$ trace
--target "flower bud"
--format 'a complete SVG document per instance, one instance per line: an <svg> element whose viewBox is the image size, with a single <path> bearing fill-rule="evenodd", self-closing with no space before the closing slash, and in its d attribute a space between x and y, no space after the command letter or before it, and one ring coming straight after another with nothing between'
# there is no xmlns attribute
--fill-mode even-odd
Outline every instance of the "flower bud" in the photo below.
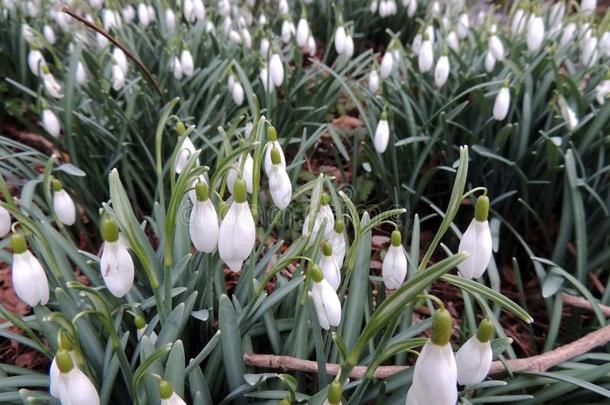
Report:
<svg viewBox="0 0 610 405"><path fill-rule="evenodd" d="M341 403L342 396L343 390L341 385L342 384L337 381L333 381L329 386L328 391L328 402L333 405L336 405Z"/></svg>
<svg viewBox="0 0 610 405"><path fill-rule="evenodd" d="M493 116L496 120L501 121L505 119L508 113L510 106L510 92L507 84L502 87L496 97L493 108Z"/></svg>
<svg viewBox="0 0 610 405"><path fill-rule="evenodd" d="M376 128L374 139L374 147L378 153L383 153L387 148L389 140L389 125L387 119L387 113L382 112L380 119Z"/></svg>

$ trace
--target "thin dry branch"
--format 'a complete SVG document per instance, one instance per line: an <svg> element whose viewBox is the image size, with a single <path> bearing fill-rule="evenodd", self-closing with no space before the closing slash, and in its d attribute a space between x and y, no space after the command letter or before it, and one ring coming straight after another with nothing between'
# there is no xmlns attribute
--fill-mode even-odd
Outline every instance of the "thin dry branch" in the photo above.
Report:
<svg viewBox="0 0 610 405"><path fill-rule="evenodd" d="M126 54L128 58L132 60L144 74L148 82L152 85L159 95L163 98L164 94L155 78L145 65L124 45L101 28L82 17L69 7L64 5L61 11L84 24L89 28L97 32L105 37L116 46L122 50Z"/></svg>
<svg viewBox="0 0 610 405"><path fill-rule="evenodd" d="M562 299L565 304L582 309L593 310L593 306L590 301L584 298L571 295L563 293ZM610 317L610 307L602 304L598 304L598 306L601 311L606 317Z"/></svg>
<svg viewBox="0 0 610 405"><path fill-rule="evenodd" d="M569 344L562 346L543 354L521 359L507 360L503 363L499 361L493 361L489 375L501 374L509 370L513 372L532 371L545 371L570 359L587 352L598 346L604 345L610 342L610 324L581 338ZM317 362L292 357L262 354L244 353L244 362L249 366L287 371L301 371L311 373L318 373L318 367ZM409 367L403 366L381 366L374 372L374 378L384 379L404 370ZM362 379L368 369L364 366L355 366L350 375L351 379ZM336 375L340 369L340 364L327 363L326 370L329 375Z"/></svg>

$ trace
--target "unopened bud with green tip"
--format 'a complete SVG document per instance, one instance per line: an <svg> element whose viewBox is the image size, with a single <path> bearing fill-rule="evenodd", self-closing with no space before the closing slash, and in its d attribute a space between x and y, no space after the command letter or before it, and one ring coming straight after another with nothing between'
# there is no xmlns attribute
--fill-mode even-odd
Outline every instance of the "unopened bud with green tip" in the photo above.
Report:
<svg viewBox="0 0 610 405"><path fill-rule="evenodd" d="M444 308L439 308L433 316L431 341L435 344L442 346L449 344L451 338L453 326L453 321L451 316L448 310Z"/></svg>
<svg viewBox="0 0 610 405"><path fill-rule="evenodd" d="M71 357L68 351L61 348L57 353L55 359L58 367L61 373L68 373L73 369L74 365Z"/></svg>
<svg viewBox="0 0 610 405"><path fill-rule="evenodd" d="M195 186L195 194L196 192L197 201L204 202L202 201L207 201L209 197L209 190L207 184L199 180Z"/></svg>
<svg viewBox="0 0 610 405"><path fill-rule="evenodd" d="M488 319L483 319L480 324L476 335L478 340L481 342L489 342L493 338L494 332L494 326L492 322Z"/></svg>
<svg viewBox="0 0 610 405"><path fill-rule="evenodd" d="M238 178L235 182L233 189L233 194L235 202L239 203L243 203L246 202L247 198L247 189L246 182L242 179L244 178Z"/></svg>
<svg viewBox="0 0 610 405"><path fill-rule="evenodd" d="M283 399L279 402L279 405L290 405L292 403L290 399L287 397Z"/></svg>
<svg viewBox="0 0 610 405"><path fill-rule="evenodd" d="M172 396L173 392L173 388L171 384L167 381L162 379L159 383L159 391L161 399L168 399Z"/></svg>
<svg viewBox="0 0 610 405"><path fill-rule="evenodd" d="M182 121L178 121L175 128L178 135L178 136L182 136L184 135L186 131L186 127L184 123Z"/></svg>
<svg viewBox="0 0 610 405"><path fill-rule="evenodd" d="M400 231L396 230L394 230L391 235L391 245L397 247L401 245L402 241L402 239Z"/></svg>
<svg viewBox="0 0 610 405"><path fill-rule="evenodd" d="M23 234L21 233L14 233L11 238L11 246L15 254L19 254L23 253L27 251L27 242Z"/></svg>
<svg viewBox="0 0 610 405"><path fill-rule="evenodd" d="M341 403L342 395L343 391L341 383L337 381L333 381L329 386L328 391L328 402L333 405L337 405Z"/></svg>
<svg viewBox="0 0 610 405"><path fill-rule="evenodd" d="M276 129L272 126L269 126L267 129L267 138L269 142L273 142L277 140L277 133Z"/></svg>
<svg viewBox="0 0 610 405"><path fill-rule="evenodd" d="M101 234L102 238L105 242L116 242L119 238L119 232L118 227L114 221L107 217L102 220L101 230Z"/></svg>

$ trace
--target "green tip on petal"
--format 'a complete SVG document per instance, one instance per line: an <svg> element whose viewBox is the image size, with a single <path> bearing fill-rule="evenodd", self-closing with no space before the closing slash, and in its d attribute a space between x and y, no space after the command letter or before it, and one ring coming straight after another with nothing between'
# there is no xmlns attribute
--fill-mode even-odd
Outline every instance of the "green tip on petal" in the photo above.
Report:
<svg viewBox="0 0 610 405"><path fill-rule="evenodd" d="M63 187L61 181L57 179L54 177L52 177L51 182L52 189L57 192L61 190L62 190Z"/></svg>
<svg viewBox="0 0 610 405"><path fill-rule="evenodd" d="M45 64L43 64L41 70L43 74L49 74L50 72L50 71L47 65Z"/></svg>
<svg viewBox="0 0 610 405"><path fill-rule="evenodd" d="M315 264L311 264L309 267L308 272L311 276L314 282L318 283L322 281L324 278L323 274L320 268Z"/></svg>
<svg viewBox="0 0 610 405"><path fill-rule="evenodd" d="M345 224L343 220L338 220L337 222L336 220L335 226L334 228L335 232L340 234L344 232L345 228Z"/></svg>
<svg viewBox="0 0 610 405"><path fill-rule="evenodd" d="M136 316L134 322L137 329L141 329L145 327L146 327L146 322L144 318L140 316Z"/></svg>
<svg viewBox="0 0 610 405"><path fill-rule="evenodd" d="M494 332L494 327L492 322L488 319L483 319L480 324L476 335L478 340L483 343L488 342L493 338Z"/></svg>
<svg viewBox="0 0 610 405"><path fill-rule="evenodd" d="M279 400L279 405L290 405L291 403L290 399L286 398L285 398L280 401Z"/></svg>
<svg viewBox="0 0 610 405"><path fill-rule="evenodd" d="M160 397L163 399L168 399L172 396L173 392L173 388L169 382L165 380L161 380L159 383L159 389Z"/></svg>
<svg viewBox="0 0 610 405"><path fill-rule="evenodd" d="M235 202L239 203L243 203L246 202L247 198L247 191L246 182L241 178L240 178L235 181L233 190L233 194Z"/></svg>
<svg viewBox="0 0 610 405"><path fill-rule="evenodd" d="M101 231L101 235L103 240L107 242L116 242L119 237L119 231L117 226L115 222L109 218L105 218L102 222Z"/></svg>
<svg viewBox="0 0 610 405"><path fill-rule="evenodd" d="M452 318L448 310L442 308L437 310L433 316L432 327L432 334L431 339L432 343L438 345L443 346L449 343L452 333Z"/></svg>
<svg viewBox="0 0 610 405"><path fill-rule="evenodd" d="M207 201L209 197L209 192L207 184L203 182L199 181L198 181L195 187L195 191L197 199L199 202Z"/></svg>
<svg viewBox="0 0 610 405"><path fill-rule="evenodd" d="M271 151L271 158L272 164L276 165L281 163L281 157L278 149L274 146Z"/></svg>
<svg viewBox="0 0 610 405"><path fill-rule="evenodd" d="M272 142L277 140L277 133L276 129L272 126L269 126L267 129L267 137L268 141Z"/></svg>
<svg viewBox="0 0 610 405"><path fill-rule="evenodd" d="M24 253L27 249L27 242L23 234L19 233L14 233L11 238L11 246L15 254L19 254Z"/></svg>
<svg viewBox="0 0 610 405"><path fill-rule="evenodd" d="M485 222L488 218L489 208L490 204L488 196L481 196L477 198L475 209L475 219L480 222Z"/></svg>
<svg viewBox="0 0 610 405"><path fill-rule="evenodd" d="M394 230L391 235L391 242L392 246L396 246L397 247L401 245L402 239L400 231L396 230Z"/></svg>
<svg viewBox="0 0 610 405"><path fill-rule="evenodd" d="M508 78L506 78L503 82L503 87L508 88L510 86L510 82Z"/></svg>
<svg viewBox="0 0 610 405"><path fill-rule="evenodd" d="M342 385L338 381L334 381L329 385L328 392L328 402L333 405L342 403L341 402L343 389L342 390Z"/></svg>
<svg viewBox="0 0 610 405"><path fill-rule="evenodd" d="M322 193L320 201L321 205L328 205L330 202L330 196L325 192L323 193Z"/></svg>
<svg viewBox="0 0 610 405"><path fill-rule="evenodd" d="M323 243L322 241L322 246L323 254L326 256L331 256L332 254L332 246L328 241L324 241Z"/></svg>
<svg viewBox="0 0 610 405"><path fill-rule="evenodd" d="M387 113L388 112L384 111L381 113L380 120L386 121L387 119Z"/></svg>
<svg viewBox="0 0 610 405"><path fill-rule="evenodd" d="M58 335L58 346L60 350L64 350L71 351L73 347L72 343L68 337L67 333L65 330L61 330Z"/></svg>
<svg viewBox="0 0 610 405"><path fill-rule="evenodd" d="M181 121L178 121L175 128L179 136L183 136L185 134L186 130L185 124Z"/></svg>
<svg viewBox="0 0 610 405"><path fill-rule="evenodd" d="M72 359L68 351L63 349L62 349L57 352L55 359L58 367L61 373L67 373L71 371L74 367Z"/></svg>

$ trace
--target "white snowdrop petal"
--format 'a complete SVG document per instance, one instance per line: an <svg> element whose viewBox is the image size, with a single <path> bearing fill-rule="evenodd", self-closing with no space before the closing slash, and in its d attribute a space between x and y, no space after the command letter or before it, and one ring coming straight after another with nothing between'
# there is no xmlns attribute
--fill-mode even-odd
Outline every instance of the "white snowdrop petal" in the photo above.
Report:
<svg viewBox="0 0 610 405"><path fill-rule="evenodd" d="M436 65L434 75L435 81L435 85L439 88L443 87L446 82L448 78L450 69L448 57L444 55L439 58L439 59Z"/></svg>
<svg viewBox="0 0 610 405"><path fill-rule="evenodd" d="M290 179L285 169L279 163L273 167L269 176L269 188L272 199L274 203L279 209L283 209L287 208L292 198L292 187Z"/></svg>
<svg viewBox="0 0 610 405"><path fill-rule="evenodd" d="M510 105L510 92L508 87L502 87L496 97L493 108L493 115L496 120L501 121L505 119L507 115Z"/></svg>
<svg viewBox="0 0 610 405"><path fill-rule="evenodd" d="M118 240L114 242L104 242L103 250L100 261L100 270L107 288L113 295L120 298L129 292L133 285L134 279L134 263L125 245Z"/></svg>
<svg viewBox="0 0 610 405"><path fill-rule="evenodd" d="M232 271L236 272L240 271L243 261L247 259L254 247L255 241L255 224L247 201L242 203L233 202L231 205L220 226L219 233L218 248L221 259L229 266Z"/></svg>
<svg viewBox="0 0 610 405"><path fill-rule="evenodd" d="M378 123L375 133L374 138L374 147L378 153L383 153L387 148L389 141L390 134L389 131L389 125L387 120L381 119Z"/></svg>
<svg viewBox="0 0 610 405"><path fill-rule="evenodd" d="M407 262L406 255L402 247L403 246L395 246L391 245L388 250L382 264L382 275L386 288L394 290L400 287L404 281L407 273Z"/></svg>
<svg viewBox="0 0 610 405"><path fill-rule="evenodd" d="M191 211L189 225L189 232L191 240L197 250L207 253L211 253L217 246L219 230L218 216L214 206L210 199L203 201L196 201Z"/></svg>
<svg viewBox="0 0 610 405"><path fill-rule="evenodd" d="M492 243L491 232L489 226L488 221L481 222L473 219L461 238L458 250L469 252L469 257L458 265L459 272L463 277L471 279L481 277L485 271L492 255Z"/></svg>
<svg viewBox="0 0 610 405"><path fill-rule="evenodd" d="M64 224L70 226L75 223L76 213L76 208L73 200L69 194L63 189L54 192L53 197L53 208L60 221Z"/></svg>
<svg viewBox="0 0 610 405"><path fill-rule="evenodd" d="M411 389L410 388L411 404L442 405L455 404L457 401L457 367L452 349L450 344L440 346L428 341L424 346L416 362Z"/></svg>
<svg viewBox="0 0 610 405"><path fill-rule="evenodd" d="M335 260L333 256L327 256L323 254L318 264L323 273L325 279L335 291L339 288L341 280L341 276L340 271Z"/></svg>
<svg viewBox="0 0 610 405"><path fill-rule="evenodd" d="M0 238L3 238L10 232L11 228L11 218L10 214L7 209L1 206L0 207Z"/></svg>
<svg viewBox="0 0 610 405"><path fill-rule="evenodd" d="M30 251L26 250L25 252L13 255L12 274L12 279L13 287L18 297L32 307L39 305L46 305L49 299L49 289L47 277L39 261L34 257Z"/></svg>
<svg viewBox="0 0 610 405"><path fill-rule="evenodd" d="M491 367L492 361L492 351L490 342L480 342L475 335L470 338L458 351L455 356L457 367L457 379L459 384L464 385L476 384L482 382L487 376Z"/></svg>

